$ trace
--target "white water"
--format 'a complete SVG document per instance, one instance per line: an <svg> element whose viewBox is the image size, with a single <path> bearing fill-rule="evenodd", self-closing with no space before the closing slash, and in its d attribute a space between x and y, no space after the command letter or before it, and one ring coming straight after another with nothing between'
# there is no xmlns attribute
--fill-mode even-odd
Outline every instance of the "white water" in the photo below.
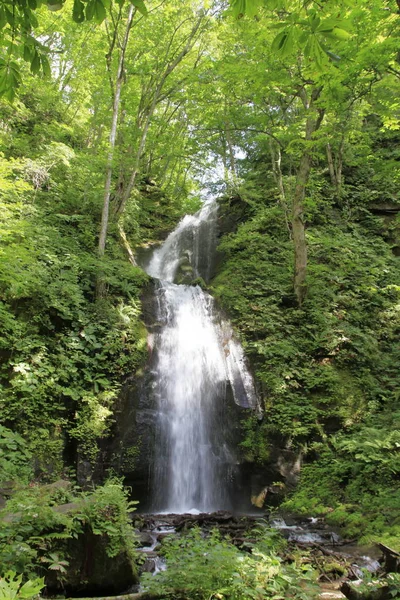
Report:
<svg viewBox="0 0 400 600"><path fill-rule="evenodd" d="M218 315L212 297L198 286L178 285L173 282L179 274L190 279L201 277L207 281L211 276L216 243L216 228L217 206L215 202L207 202L196 215L185 217L160 248L155 251L146 272L160 280L158 292L158 319L162 326L156 338L157 362L154 375L158 405L158 418L156 438L156 455L153 491L154 510L179 513L193 511L207 512L230 508L229 485L237 462L224 433L229 427L227 420L227 393L231 388L236 404L247 408L256 406L256 396L252 379L246 365L242 348L234 338L231 326Z"/></svg>

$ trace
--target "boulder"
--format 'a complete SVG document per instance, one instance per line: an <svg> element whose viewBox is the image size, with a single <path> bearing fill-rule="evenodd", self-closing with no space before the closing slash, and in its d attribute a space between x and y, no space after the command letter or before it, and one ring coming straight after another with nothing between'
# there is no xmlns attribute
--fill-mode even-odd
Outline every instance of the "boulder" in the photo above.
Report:
<svg viewBox="0 0 400 600"><path fill-rule="evenodd" d="M138 575L132 559L125 550L112 557L107 554L108 539L106 535L94 535L91 531L87 530L75 539L66 540L66 547L63 551L63 555L68 557L69 564L61 582L58 579L55 571L48 571L45 580L47 591L50 595L62 593L72 597L85 596L117 595L128 591L130 587L138 582Z"/></svg>

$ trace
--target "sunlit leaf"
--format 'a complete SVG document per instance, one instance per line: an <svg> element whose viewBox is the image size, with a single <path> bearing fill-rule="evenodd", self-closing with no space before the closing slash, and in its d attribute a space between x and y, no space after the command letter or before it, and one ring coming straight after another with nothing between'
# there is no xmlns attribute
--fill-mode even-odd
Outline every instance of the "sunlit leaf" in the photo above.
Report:
<svg viewBox="0 0 400 600"><path fill-rule="evenodd" d="M95 0L94 5L94 18L97 23L99 23L103 22L106 17L106 10L102 1L103 0Z"/></svg>
<svg viewBox="0 0 400 600"><path fill-rule="evenodd" d="M147 16L148 14L147 8L143 0L131 0L132 3L138 10L142 15Z"/></svg>

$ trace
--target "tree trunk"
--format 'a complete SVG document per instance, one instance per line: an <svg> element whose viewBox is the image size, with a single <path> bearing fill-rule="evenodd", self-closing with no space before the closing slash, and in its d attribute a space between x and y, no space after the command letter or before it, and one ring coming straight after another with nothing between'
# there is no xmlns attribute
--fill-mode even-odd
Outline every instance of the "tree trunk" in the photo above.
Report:
<svg viewBox="0 0 400 600"><path fill-rule="evenodd" d="M332 186L336 187L337 186L337 182L335 168L332 152L332 148L329 142L326 149L327 153L327 157L329 170Z"/></svg>
<svg viewBox="0 0 400 600"><path fill-rule="evenodd" d="M129 261L130 261L133 266L137 266L137 264L133 251L131 247L124 231L120 223L118 223L118 229L121 240L124 247L127 253Z"/></svg>
<svg viewBox="0 0 400 600"><path fill-rule="evenodd" d="M229 153L229 165L231 176L231 178L233 185L236 181L236 165L234 147L230 131L228 127L226 127L225 130L225 135L228 149Z"/></svg>
<svg viewBox="0 0 400 600"><path fill-rule="evenodd" d="M122 87L124 76L124 66L125 54L129 38L129 35L133 20L136 10L132 3L129 8L124 36L121 47L114 95L113 106L112 120L109 138L109 148L106 167L106 177L103 204L101 223L98 247L98 257L104 257L106 242L109 220L110 199L111 191L111 185L113 169L113 162L117 131L120 101ZM100 276L97 283L96 296L101 297L104 293L104 283Z"/></svg>
<svg viewBox="0 0 400 600"><path fill-rule="evenodd" d="M292 226L292 230L294 246L295 261L294 284L294 289L298 304L301 306L306 295L307 246L305 234L304 211L304 205L305 191L308 180L311 167L311 156L307 150L301 158L300 164L297 175L293 201Z"/></svg>
<svg viewBox="0 0 400 600"><path fill-rule="evenodd" d="M343 133L340 143L337 157L336 166L336 187L339 203L341 203L341 198L342 178L343 156L345 138Z"/></svg>
<svg viewBox="0 0 400 600"><path fill-rule="evenodd" d="M286 226L288 230L289 238L292 239L292 233L289 221L289 214L282 172L281 167L281 160L282 158L280 145L276 144L276 150L275 147L274 142L270 137L270 148L273 174L276 184L278 188L280 201L284 214Z"/></svg>
<svg viewBox="0 0 400 600"><path fill-rule="evenodd" d="M307 247L305 231L304 206L305 193L311 169L312 161L312 151L310 144L313 135L319 128L322 122L324 115L324 110L318 109L318 116L314 119L313 110L313 106L322 91L322 87L313 89L310 99L307 98L306 92L303 87L300 96L307 114L305 133L305 148L301 157L299 167L297 172L295 189L293 198L292 217L292 228L294 247L294 290L297 300L299 306L301 306L305 298L307 290L306 276L307 274Z"/></svg>
<svg viewBox="0 0 400 600"><path fill-rule="evenodd" d="M337 154L334 160L332 149L330 143L327 144L327 157L329 170L332 186L336 187L335 188L336 194L336 198L340 207L341 203L341 196L342 174L343 157L344 141L344 135L342 135Z"/></svg>
<svg viewBox="0 0 400 600"><path fill-rule="evenodd" d="M105 251L106 240L109 218L110 195L111 189L111 183L113 167L113 161L117 131L121 91L124 77L124 64L126 48L128 43L130 30L135 12L135 8L132 4L129 9L126 26L125 33L121 47L121 52L118 66L117 77L114 96L112 120L109 139L109 150L107 158L106 173L106 177L100 233L98 247L98 252L99 256L103 256Z"/></svg>

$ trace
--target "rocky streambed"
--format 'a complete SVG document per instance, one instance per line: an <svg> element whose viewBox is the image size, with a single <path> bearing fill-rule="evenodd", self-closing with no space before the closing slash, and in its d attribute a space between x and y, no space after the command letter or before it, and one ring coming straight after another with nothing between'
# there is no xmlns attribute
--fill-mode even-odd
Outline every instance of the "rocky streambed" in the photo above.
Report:
<svg viewBox="0 0 400 600"><path fill-rule="evenodd" d="M294 552L299 550L303 551L307 561L319 572L320 598L324 600L346 598L341 590L346 582L357 581L363 579L365 571L378 575L384 572L382 554L376 547L359 547L351 540L344 539L322 519L312 518L298 518L286 515L238 515L223 511L215 513L191 514L163 514L133 515L133 522L139 542L138 552L142 555L140 571L156 574L161 570L165 570L167 566L162 554L162 543L167 537L180 535L194 527L200 527L204 534L214 529L218 530L223 537L228 536L233 544L245 552L257 541L253 530L259 526L276 528L288 542L282 559L290 561ZM130 590L134 592L139 591L140 587Z"/></svg>

